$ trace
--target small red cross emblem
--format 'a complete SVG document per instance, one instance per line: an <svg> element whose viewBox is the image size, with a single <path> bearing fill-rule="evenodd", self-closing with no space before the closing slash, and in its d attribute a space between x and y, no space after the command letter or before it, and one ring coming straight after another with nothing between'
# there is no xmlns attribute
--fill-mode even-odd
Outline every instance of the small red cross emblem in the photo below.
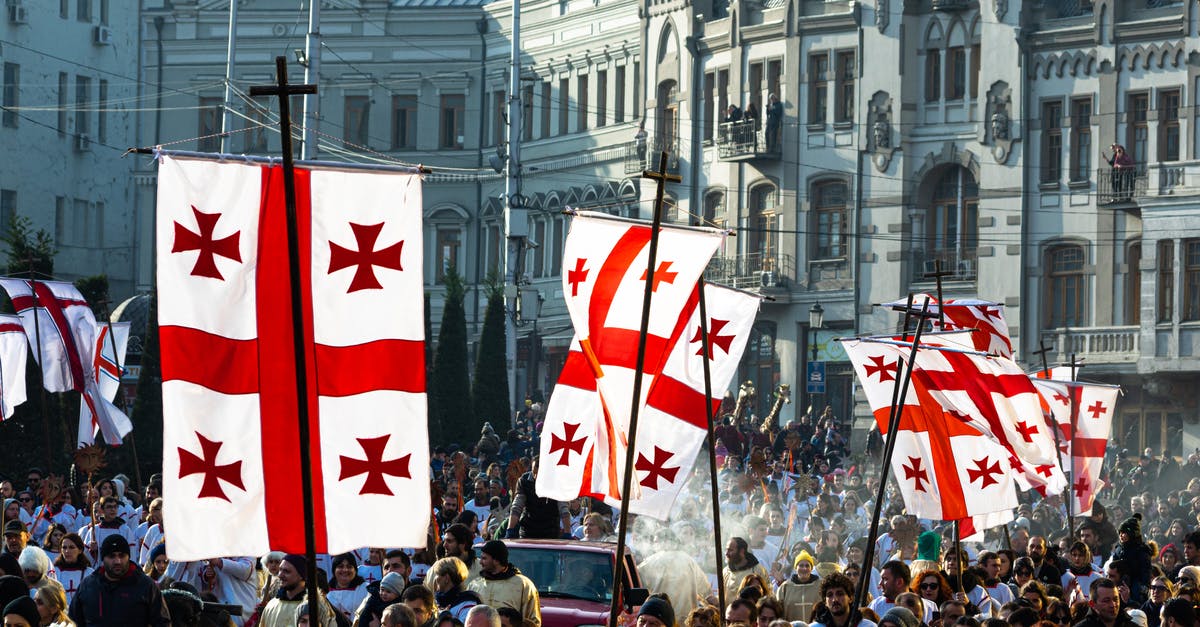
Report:
<svg viewBox="0 0 1200 627"><path fill-rule="evenodd" d="M222 214L218 213L205 213L192 206L199 233L193 232L176 221L172 253L176 253L197 250L199 254L190 275L200 276L224 280L215 263L215 256L218 255L241 263L239 245L240 231L219 239L214 239L215 226Z"/></svg>
<svg viewBox="0 0 1200 627"><path fill-rule="evenodd" d="M1023 473L1024 469L1023 465L1019 459L1015 455L1011 455L1008 459L1010 466L1014 472L1019 473Z"/></svg>
<svg viewBox="0 0 1200 627"><path fill-rule="evenodd" d="M1056 392L1053 396L1053 399L1058 401L1065 405L1069 405L1069 399L1068 397Z"/></svg>
<svg viewBox="0 0 1200 627"><path fill-rule="evenodd" d="M902 466L905 473L905 479L914 479L914 490L923 492L927 491L923 483L929 480L927 472L922 466L922 459L918 457L912 457L908 457L909 465Z"/></svg>
<svg viewBox="0 0 1200 627"><path fill-rule="evenodd" d="M357 245L359 250L350 250L330 241L330 260L328 274L352 266L356 267L355 273L347 292L349 293L365 289L383 289L377 279L374 270L374 266L401 271L401 256L403 245L403 240L385 248L376 250L375 245L384 224L365 225L350 223Z"/></svg>
<svg viewBox="0 0 1200 627"><path fill-rule="evenodd" d="M999 307L991 306L981 306L977 308L985 318L993 318L998 320L1002 318L1001 310Z"/></svg>
<svg viewBox="0 0 1200 627"><path fill-rule="evenodd" d="M893 363L885 363L886 357L879 354L879 356L872 356L869 358L872 364L865 364L864 367L868 377L878 374L880 383L887 381L895 381L893 373L897 373L897 364Z"/></svg>
<svg viewBox="0 0 1200 627"><path fill-rule="evenodd" d="M1046 477L1050 477L1052 473L1053 466L1049 464L1042 465L1035 466L1035 472L1042 475Z"/></svg>
<svg viewBox="0 0 1200 627"><path fill-rule="evenodd" d="M714 359L714 346L720 347L728 355L731 343L734 339L734 335L720 335L721 330L731 321L725 320L712 319L708 338L709 342L708 359ZM695 355L701 355L704 353L702 341L701 329L697 326L694 336L689 342L694 343L701 342L701 347L696 351Z"/></svg>
<svg viewBox="0 0 1200 627"><path fill-rule="evenodd" d="M552 434L551 446L548 454L562 451L557 464L558 466L568 466L570 453L574 452L582 455L586 438L582 437L575 439L575 434L581 424L564 423L564 436L560 438L558 435Z"/></svg>
<svg viewBox="0 0 1200 627"><path fill-rule="evenodd" d="M339 456L341 467L339 481L363 474L367 475L359 494L377 494L389 496L394 495L385 480L384 475L411 479L409 468L410 455L383 461L384 450L391 434L387 434L376 438L356 438L365 453L365 460L351 458L344 455Z"/></svg>
<svg viewBox="0 0 1200 627"><path fill-rule="evenodd" d="M1088 407L1086 411L1092 414L1093 419L1099 419L1105 413L1107 408L1098 400Z"/></svg>
<svg viewBox="0 0 1200 627"><path fill-rule="evenodd" d="M582 258L577 258L575 268L567 271L567 282L570 283L573 297L578 295L578 286L586 280L590 270L585 268L586 260Z"/></svg>
<svg viewBox="0 0 1200 627"><path fill-rule="evenodd" d="M1025 442L1032 442L1033 440L1032 435L1036 434L1040 431L1037 426L1031 425L1026 421L1018 421L1016 427L1017 430L1023 438Z"/></svg>
<svg viewBox="0 0 1200 627"><path fill-rule="evenodd" d="M973 469L967 469L968 476L971 483L977 480L981 481L981 489L1000 482L991 475L1002 473L1001 472L998 461L991 461L985 456L984 458L972 461L977 466Z"/></svg>
<svg viewBox="0 0 1200 627"><path fill-rule="evenodd" d="M1089 492L1090 490L1090 483L1086 476L1080 475L1073 486L1077 499L1082 501Z"/></svg>
<svg viewBox="0 0 1200 627"><path fill-rule="evenodd" d="M660 262L653 274L651 289L652 292L656 292L660 283L665 283L672 284L679 273L668 271L673 262L668 261ZM647 280L647 272L644 270L641 280Z"/></svg>
<svg viewBox="0 0 1200 627"><path fill-rule="evenodd" d="M241 476L241 460L220 466L215 462L223 443L210 440L195 431L200 444L203 458L181 447L177 448L180 459L179 479L195 474L203 474L203 482L198 496L202 498L207 497L214 497L229 501L220 484L221 480L245 491Z"/></svg>
<svg viewBox="0 0 1200 627"><path fill-rule="evenodd" d="M679 467L665 467L665 463L675 455L655 445L654 450L654 461L649 460L640 452L635 466L636 470L648 473L640 482L642 486L657 490L660 477L668 484L674 483Z"/></svg>

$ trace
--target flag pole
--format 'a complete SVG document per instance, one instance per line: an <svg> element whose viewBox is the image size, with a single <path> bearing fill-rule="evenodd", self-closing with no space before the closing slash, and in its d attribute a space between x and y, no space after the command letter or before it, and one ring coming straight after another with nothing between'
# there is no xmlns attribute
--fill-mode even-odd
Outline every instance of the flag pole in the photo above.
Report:
<svg viewBox="0 0 1200 627"><path fill-rule="evenodd" d="M1074 485L1074 464L1073 443L1075 435L1075 422L1078 409L1078 402L1076 396L1076 390L1081 389L1074 385L1068 385L1070 406L1068 428L1071 441L1071 471L1069 475L1064 468L1064 475L1067 481L1067 486L1065 490L1069 537L1074 537L1074 519L1073 515ZM1076 382L1078 362L1075 354L1071 352L1069 364L1072 384Z"/></svg>
<svg viewBox="0 0 1200 627"><path fill-rule="evenodd" d="M706 310L705 279L701 277L698 283L699 297L700 331L703 356L703 373L707 435L707 451L709 460L712 508L715 538L714 539L716 564L717 596L720 609L725 607L725 588L723 574L724 567L720 513L718 477L716 465L714 419L712 404L712 389L710 365L710 341L708 333L708 319Z"/></svg>
<svg viewBox="0 0 1200 627"><path fill-rule="evenodd" d="M28 259L28 270L32 300L36 351L40 386L41 414L44 438L46 472L50 473L51 461L51 442L45 382L45 373L42 346L40 335L40 317L38 312L39 302L36 290L36 277L34 267L34 259L31 255ZM73 449L78 447L73 445Z"/></svg>
<svg viewBox="0 0 1200 627"><path fill-rule="evenodd" d="M286 57L276 56L277 81L275 85L250 87L250 96L279 96L282 165L285 199L293 334L300 452L301 480L303 499L307 599L310 625L322 625L319 617L320 599L317 577L315 525L310 432L304 322L301 312L302 300L299 241L295 192L294 167L289 99L291 95L317 93L317 86L312 84L288 85Z"/></svg>
<svg viewBox="0 0 1200 627"><path fill-rule="evenodd" d="M627 445L625 459L625 470L622 487L613 584L614 588L608 620L609 627L616 627L622 601L620 593L625 572L624 557L628 519L628 510L634 470L634 460L642 384L646 352L646 339L649 322L662 211L666 182L682 182L682 176L667 174L668 154L665 150L660 153L659 169L655 171L644 171L641 176L658 181L652 219L645 284L639 332L637 356L634 376Z"/></svg>
<svg viewBox="0 0 1200 627"><path fill-rule="evenodd" d="M1062 458L1063 452L1060 437L1058 421L1051 414L1050 418L1053 423L1051 427L1056 449L1055 456L1058 466L1067 481L1067 485L1064 491L1064 498L1067 516L1066 527L1069 532L1069 537L1074 537L1074 529L1072 511L1072 483L1069 479L1068 469L1063 463ZM1046 380L1051 380L1051 374L1048 365L1046 356L1051 347L1041 340L1038 350L1033 353L1040 356L1043 375ZM1068 430L1073 425L1075 410L1075 387L1068 382L1067 389L1070 406L1068 418ZM1073 383L1075 377L1074 368L1074 358L1072 355L1072 363L1071 378ZM1072 460L1071 464L1073 467L1073 457L1069 454L1067 459Z"/></svg>
<svg viewBox="0 0 1200 627"><path fill-rule="evenodd" d="M929 298L925 299L921 309L917 311L912 308L913 296L909 294L905 312L903 335L906 339L910 317L917 317L917 323L909 358L909 366L902 379L899 371L905 367L903 359L897 359L897 373L893 394L893 401L890 409L887 436L884 454L880 467L880 478L861 570L860 581L857 587L851 617L851 625L858 623L854 618L865 601L865 596L870 579L874 551L892 458L897 439L896 433L898 429L911 377L912 367L919 345L925 319L932 317L928 312Z"/></svg>
<svg viewBox="0 0 1200 627"><path fill-rule="evenodd" d="M111 313L108 309L109 302L106 298L97 303L103 306L104 320L107 326L109 340L113 353L113 362L116 368L118 384L116 399L121 403L117 407L126 413L129 409L125 402L121 387L121 380L123 376L123 369L115 339L111 317ZM135 439L131 432L127 438L130 446L133 459L135 479L137 483L137 492L144 495L144 486L141 475ZM97 357L102 359L103 346L99 347L100 353Z"/></svg>

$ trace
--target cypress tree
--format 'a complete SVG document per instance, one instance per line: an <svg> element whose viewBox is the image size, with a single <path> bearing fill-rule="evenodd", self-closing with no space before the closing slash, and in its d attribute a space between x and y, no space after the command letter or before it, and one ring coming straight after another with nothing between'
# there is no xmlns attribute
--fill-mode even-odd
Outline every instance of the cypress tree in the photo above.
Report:
<svg viewBox="0 0 1200 627"><path fill-rule="evenodd" d="M510 427L510 410L508 398L508 376L506 364L506 333L504 291L497 275L493 273L488 279L486 287L488 300L478 348L474 374L472 400L476 415L476 424L481 427L484 422L490 422L502 440Z"/></svg>
<svg viewBox="0 0 1200 627"><path fill-rule="evenodd" d="M447 270L444 279L445 288L444 303L432 376L429 387L432 409L431 423L437 424L442 436L442 443L455 442L466 448L473 445L479 432L474 427L474 415L471 408L470 384L468 368L466 320L464 305L465 290L461 276L453 266Z"/></svg>

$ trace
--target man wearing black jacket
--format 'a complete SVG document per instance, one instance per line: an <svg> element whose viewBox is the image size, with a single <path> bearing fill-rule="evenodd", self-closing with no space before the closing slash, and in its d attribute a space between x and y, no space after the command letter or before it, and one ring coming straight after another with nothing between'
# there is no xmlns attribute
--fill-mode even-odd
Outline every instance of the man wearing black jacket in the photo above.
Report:
<svg viewBox="0 0 1200 627"><path fill-rule="evenodd" d="M129 561L129 543L121 535L111 535L105 539L101 545L102 566L83 579L70 605L69 616L78 627L109 626L118 627L137 627L144 626L165 627L171 624L171 618L158 587L153 580Z"/></svg>

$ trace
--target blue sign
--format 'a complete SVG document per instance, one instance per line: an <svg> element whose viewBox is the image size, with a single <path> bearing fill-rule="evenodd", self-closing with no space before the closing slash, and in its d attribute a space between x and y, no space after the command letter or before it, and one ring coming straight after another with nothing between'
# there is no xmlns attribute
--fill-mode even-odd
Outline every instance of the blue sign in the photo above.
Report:
<svg viewBox="0 0 1200 627"><path fill-rule="evenodd" d="M822 394L826 393L826 363L823 361L810 361L807 363L806 384L806 392L810 394Z"/></svg>

